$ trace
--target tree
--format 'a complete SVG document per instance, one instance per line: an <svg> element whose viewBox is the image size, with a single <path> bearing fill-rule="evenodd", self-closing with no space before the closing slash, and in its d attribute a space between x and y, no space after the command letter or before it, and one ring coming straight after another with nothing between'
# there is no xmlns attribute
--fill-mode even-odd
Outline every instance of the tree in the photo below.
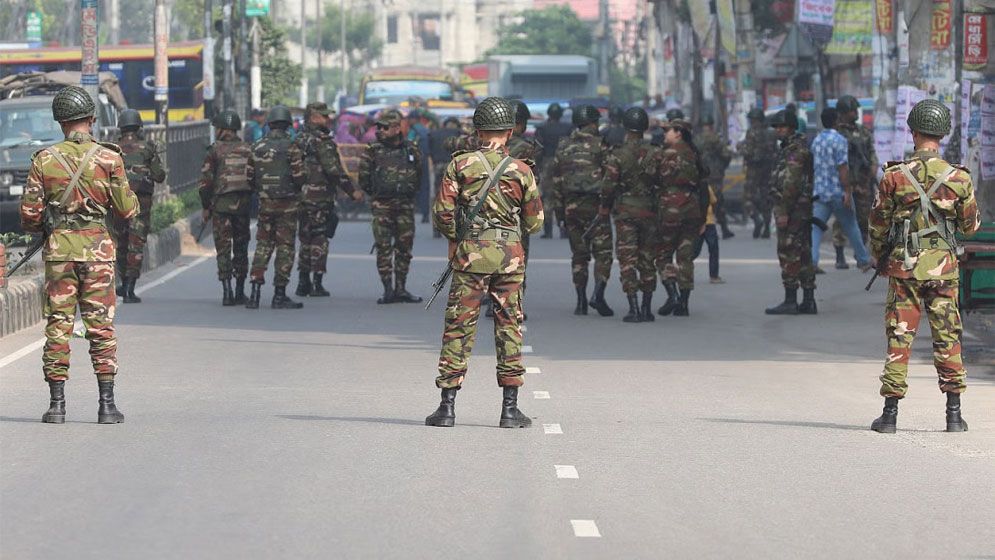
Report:
<svg viewBox="0 0 995 560"><path fill-rule="evenodd" d="M383 45L382 40L376 37L373 14L367 11L346 10L345 14L346 22L346 48L349 58L350 67L376 59L381 53ZM323 51L329 53L338 53L341 48L341 25L343 13L338 6L326 4L324 15L320 24L320 43Z"/></svg>
<svg viewBox="0 0 995 560"><path fill-rule="evenodd" d="M487 54L504 54L508 55L527 54L580 55L591 55L594 43L590 26L580 20L569 6L549 6L541 10L524 10L513 24L499 26L497 46L489 50Z"/></svg>
<svg viewBox="0 0 995 560"><path fill-rule="evenodd" d="M301 78L301 66L291 61L287 53L286 42L286 31L274 23L267 17L261 17L257 19L260 26L260 66L262 81L261 103L265 107L281 104L294 105L296 101L294 96L298 90Z"/></svg>

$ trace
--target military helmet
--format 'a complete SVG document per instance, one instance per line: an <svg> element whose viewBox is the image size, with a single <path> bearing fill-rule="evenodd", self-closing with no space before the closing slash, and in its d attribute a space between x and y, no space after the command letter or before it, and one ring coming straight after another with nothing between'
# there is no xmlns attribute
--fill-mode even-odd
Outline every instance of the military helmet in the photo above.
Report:
<svg viewBox="0 0 995 560"><path fill-rule="evenodd" d="M765 115L762 109L754 107L747 113L747 119L754 121L765 121Z"/></svg>
<svg viewBox="0 0 995 560"><path fill-rule="evenodd" d="M143 121L139 112L133 109L125 109L120 114L118 118L118 126L122 131L128 129L137 129L143 127Z"/></svg>
<svg viewBox="0 0 995 560"><path fill-rule="evenodd" d="M649 126L649 120L647 112L643 109L639 107L633 107L626 110L622 117L622 123L624 128L628 131L641 133L646 131Z"/></svg>
<svg viewBox="0 0 995 560"><path fill-rule="evenodd" d="M515 121L516 125L520 124L524 124L528 121L531 116L531 111L525 103L521 101L514 101L515 107Z"/></svg>
<svg viewBox="0 0 995 560"><path fill-rule="evenodd" d="M554 102L549 105L547 109L547 116L554 118L559 118L563 116L564 111L559 103Z"/></svg>
<svg viewBox="0 0 995 560"><path fill-rule="evenodd" d="M488 97L481 102L475 110L472 121L474 126L477 130L490 131L499 131L512 129L515 125L515 110L511 105L508 100L500 97Z"/></svg>
<svg viewBox="0 0 995 560"><path fill-rule="evenodd" d="M579 128L592 124L595 124L599 122L601 116L599 110L592 105L581 105L573 109L572 119L572 123Z"/></svg>
<svg viewBox="0 0 995 560"><path fill-rule="evenodd" d="M859 102L853 95L842 95L837 101L835 108L840 114L859 110Z"/></svg>
<svg viewBox="0 0 995 560"><path fill-rule="evenodd" d="M943 137L950 133L951 127L951 115L947 106L935 99L926 99L917 103L910 112L907 119L907 124L912 131L933 136Z"/></svg>
<svg viewBox="0 0 995 560"><path fill-rule="evenodd" d="M241 120L238 114L232 110L224 110L219 113L213 118L212 123L216 128L237 131L241 130Z"/></svg>
<svg viewBox="0 0 995 560"><path fill-rule="evenodd" d="M668 121L672 121L685 118L685 115L682 110L678 108L667 110L666 114L666 118Z"/></svg>
<svg viewBox="0 0 995 560"><path fill-rule="evenodd" d="M286 106L278 105L271 108L270 109L267 116L267 123L271 124L276 123L281 123L292 124L292 118L290 110Z"/></svg>
<svg viewBox="0 0 995 560"><path fill-rule="evenodd" d="M777 127L786 126L793 130L797 130L798 122L797 116L792 112L785 110L780 110L770 119L770 127Z"/></svg>
<svg viewBox="0 0 995 560"><path fill-rule="evenodd" d="M78 86L67 86L59 91L55 96L52 103L53 119L60 123L74 121L94 116L96 108L93 100L87 91Z"/></svg>
<svg viewBox="0 0 995 560"><path fill-rule="evenodd" d="M619 122L623 119L625 111L619 105L615 105L610 108L609 113L609 117L612 122Z"/></svg>

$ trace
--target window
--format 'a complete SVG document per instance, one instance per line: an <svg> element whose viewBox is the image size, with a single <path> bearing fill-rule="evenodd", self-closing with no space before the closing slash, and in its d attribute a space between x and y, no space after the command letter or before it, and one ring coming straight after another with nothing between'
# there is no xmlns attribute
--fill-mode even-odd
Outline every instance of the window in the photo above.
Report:
<svg viewBox="0 0 995 560"><path fill-rule="evenodd" d="M386 42L389 44L396 44L398 41L398 19L396 15L391 15L387 17L387 38Z"/></svg>
<svg viewBox="0 0 995 560"><path fill-rule="evenodd" d="M438 14L419 15L418 28L423 50L439 50L441 42L440 37L440 19Z"/></svg>

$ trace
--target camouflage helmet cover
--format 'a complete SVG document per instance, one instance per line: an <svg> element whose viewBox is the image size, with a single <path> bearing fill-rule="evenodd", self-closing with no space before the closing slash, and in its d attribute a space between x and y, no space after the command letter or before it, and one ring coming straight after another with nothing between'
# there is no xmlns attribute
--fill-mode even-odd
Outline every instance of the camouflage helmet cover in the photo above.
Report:
<svg viewBox="0 0 995 560"><path fill-rule="evenodd" d="M562 107L559 103L554 102L549 105L547 109L547 115L550 117L557 118L562 117L564 111Z"/></svg>
<svg viewBox="0 0 995 560"><path fill-rule="evenodd" d="M853 95L842 95L837 101L835 109L840 113L845 113L859 110L859 102Z"/></svg>
<svg viewBox="0 0 995 560"><path fill-rule="evenodd" d="M684 119L672 119L663 124L664 128L669 128L673 129L684 130L688 132L692 132L692 126L690 122Z"/></svg>
<svg viewBox="0 0 995 560"><path fill-rule="evenodd" d="M516 113L515 114L515 121L516 125L520 124L524 124L528 121L531 116L531 111L525 103L521 101L514 101Z"/></svg>
<svg viewBox="0 0 995 560"><path fill-rule="evenodd" d="M572 122L578 128L598 123L600 120L601 115L597 108L592 105L581 105L573 109Z"/></svg>
<svg viewBox="0 0 995 560"><path fill-rule="evenodd" d="M224 110L217 114L212 121L212 123L216 128L237 131L241 130L241 120L239 116L235 111L229 110Z"/></svg>
<svg viewBox="0 0 995 560"><path fill-rule="evenodd" d="M798 120L794 113L784 110L780 110L770 119L770 126L775 128L785 126L793 130L797 130Z"/></svg>
<svg viewBox="0 0 995 560"><path fill-rule="evenodd" d="M59 91L55 96L52 102L53 119L60 123L74 121L94 116L96 108L92 98L87 91L80 87L76 86L67 86Z"/></svg>
<svg viewBox="0 0 995 560"><path fill-rule="evenodd" d="M133 109L125 109L120 114L118 118L118 127L122 130L143 127L143 121L139 112Z"/></svg>
<svg viewBox="0 0 995 560"><path fill-rule="evenodd" d="M685 115L682 110L678 108L667 110L666 114L666 118L668 121L672 121L685 118Z"/></svg>
<svg viewBox="0 0 995 560"><path fill-rule="evenodd" d="M377 119L375 123L389 126L400 124L404 120L401 112L395 109L389 109L382 112Z"/></svg>
<svg viewBox="0 0 995 560"><path fill-rule="evenodd" d="M649 126L649 120L647 112L643 109L639 107L633 107L626 110L622 117L622 123L624 128L628 131L641 133L646 131Z"/></svg>
<svg viewBox="0 0 995 560"><path fill-rule="evenodd" d="M292 123L292 118L290 110L286 106L278 105L271 108L270 109L267 116L267 123L278 123L282 122L288 124Z"/></svg>
<svg viewBox="0 0 995 560"><path fill-rule="evenodd" d="M765 116L763 110L754 106L747 114L747 119L754 121L765 121Z"/></svg>
<svg viewBox="0 0 995 560"><path fill-rule="evenodd" d="M494 131L511 130L515 125L515 110L506 99L499 97L488 97L479 104L474 112L472 121L474 126L477 130Z"/></svg>
<svg viewBox="0 0 995 560"><path fill-rule="evenodd" d="M907 124L912 131L933 136L942 137L950 133L951 127L951 115L948 107L938 100L932 99L926 99L917 103L910 112L907 119Z"/></svg>

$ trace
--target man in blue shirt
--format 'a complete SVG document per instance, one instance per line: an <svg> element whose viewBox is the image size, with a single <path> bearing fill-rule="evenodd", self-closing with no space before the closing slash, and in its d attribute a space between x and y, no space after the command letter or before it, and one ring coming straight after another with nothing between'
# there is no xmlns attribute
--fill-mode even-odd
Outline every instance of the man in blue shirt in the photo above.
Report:
<svg viewBox="0 0 995 560"><path fill-rule="evenodd" d="M871 266L871 259L862 239L853 204L852 187L849 181L848 154L848 143L845 137L835 130L838 114L836 109L827 108L822 111L821 118L824 129L816 137L812 142L811 148L814 162L813 216L824 225L831 214L835 216L854 249L859 269L866 272ZM823 230L816 225L812 225L812 261L817 267L819 259L819 249Z"/></svg>

